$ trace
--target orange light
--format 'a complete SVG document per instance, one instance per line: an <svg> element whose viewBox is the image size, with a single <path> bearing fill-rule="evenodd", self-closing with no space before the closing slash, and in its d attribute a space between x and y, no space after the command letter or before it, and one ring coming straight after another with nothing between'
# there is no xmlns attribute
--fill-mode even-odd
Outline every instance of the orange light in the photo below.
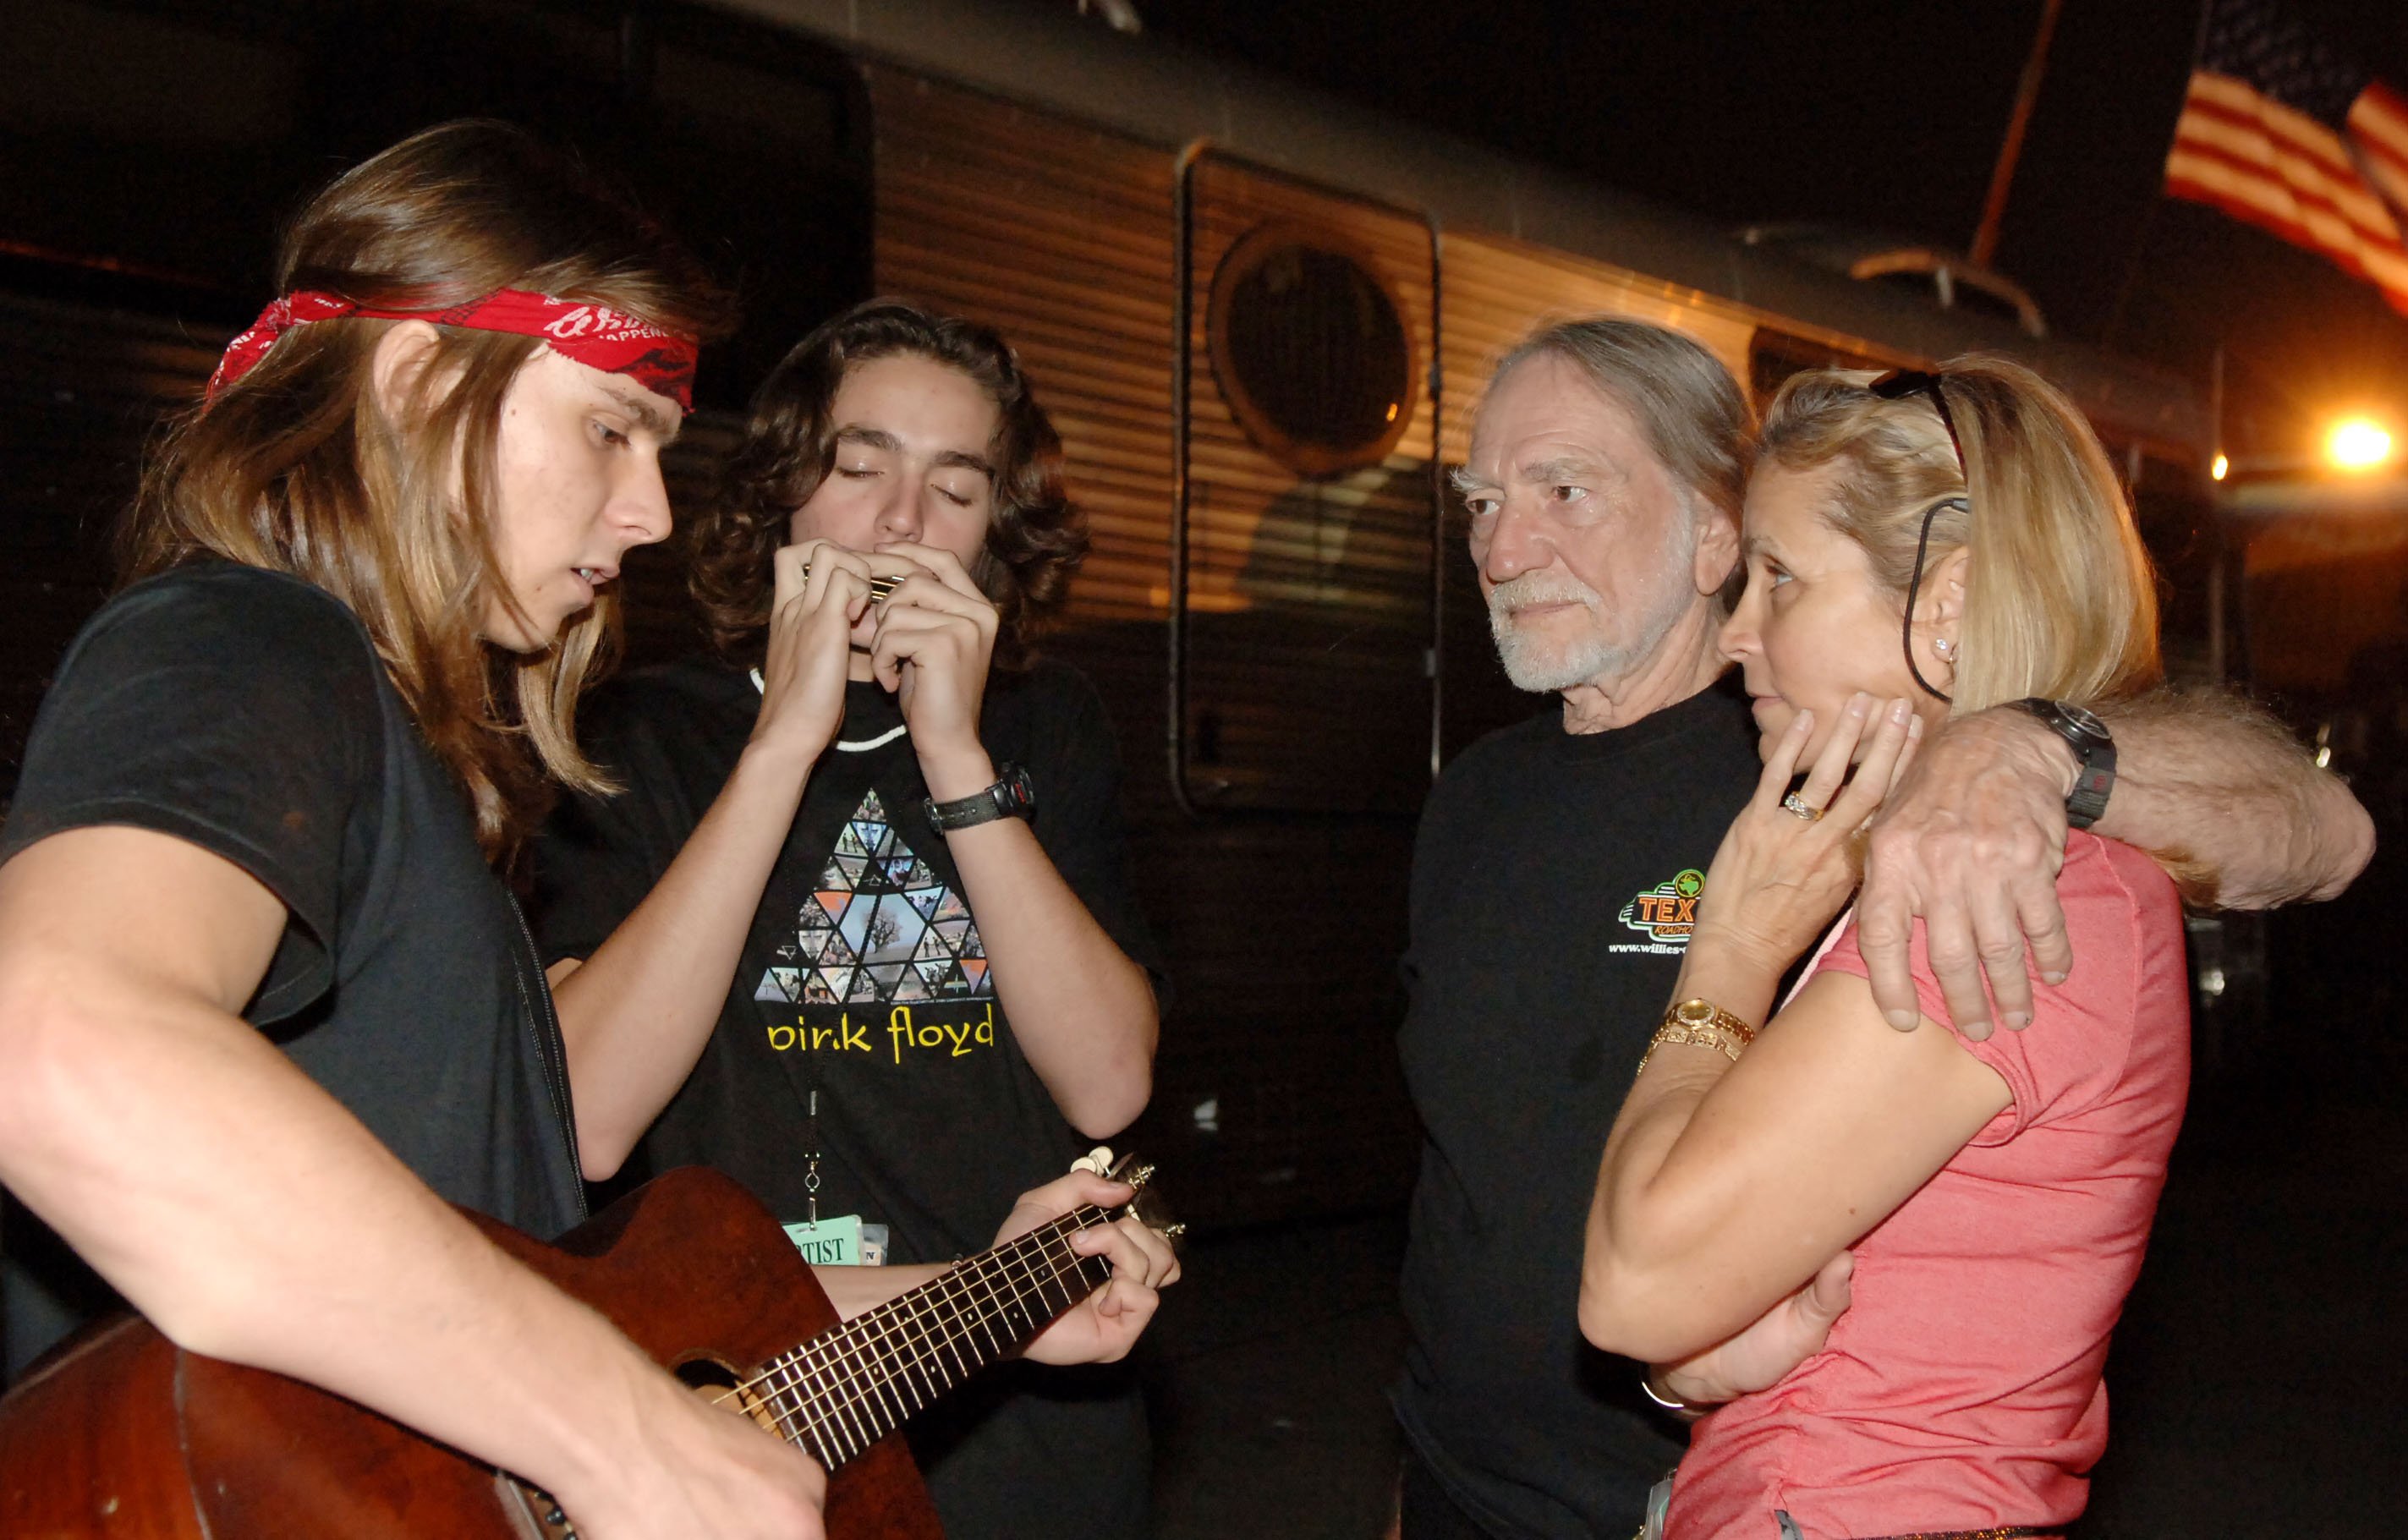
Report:
<svg viewBox="0 0 2408 1540"><path fill-rule="evenodd" d="M2220 482L2227 478L2229 472L2229 462L2227 456L2218 452L2214 457L2211 466L2211 478Z"/></svg>
<svg viewBox="0 0 2408 1540"><path fill-rule="evenodd" d="M2325 456L2333 467L2347 472L2363 472L2378 468L2392 460L2395 441L2391 433L2369 418L2354 417L2339 421L2329 430L2325 442Z"/></svg>

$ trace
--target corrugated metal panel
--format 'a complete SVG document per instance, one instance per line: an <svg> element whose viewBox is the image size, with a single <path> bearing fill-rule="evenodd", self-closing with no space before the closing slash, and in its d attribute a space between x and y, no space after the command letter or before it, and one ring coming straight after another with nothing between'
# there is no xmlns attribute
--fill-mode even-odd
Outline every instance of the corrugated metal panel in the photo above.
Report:
<svg viewBox="0 0 2408 1540"><path fill-rule="evenodd" d="M1068 622L1079 627L1158 620L1165 613L1169 491L1172 282L1170 157L1055 119L871 68L876 178L874 279L882 291L912 295L996 326L1015 344L1066 441L1073 491L1090 513L1095 549L1071 598Z"/></svg>
<svg viewBox="0 0 2408 1540"><path fill-rule="evenodd" d="M1085 668L1102 691L1121 738L1135 864L1147 914L1164 942L1174 994L1165 1024L1154 1107L1132 1137L1162 1162L1183 1211L1201 1222L1243 1220L1397 1199L1409 1177L1412 1134L1391 1041L1401 1006L1393 965L1401 946L1411 820L1247 815L1189 819L1173 801L1166 760L1172 480L1175 231L1173 155L986 98L871 67L877 164L876 284L994 324L1015 343L1065 440L1071 491L1088 508L1096 543L1050 650ZM1248 448L1224 410L1211 427L1216 484L1255 498L1292 489L1297 478L1244 462ZM1199 1128L1195 1109L1209 1103L1217 1130Z"/></svg>
<svg viewBox="0 0 2408 1540"><path fill-rule="evenodd" d="M1190 303L1184 773L1187 794L1204 806L1413 814L1428 787L1430 683L1426 671L1434 515L1428 461L1435 418L1426 381L1434 336L1432 253L1428 226L1412 215L1307 187L1206 154L1190 170ZM1398 308L1409 361L1408 421L1395 447L1378 464L1323 478L1303 477L1257 444L1240 421L1211 358L1215 274L1240 239L1268 227L1340 244L1374 273Z"/></svg>

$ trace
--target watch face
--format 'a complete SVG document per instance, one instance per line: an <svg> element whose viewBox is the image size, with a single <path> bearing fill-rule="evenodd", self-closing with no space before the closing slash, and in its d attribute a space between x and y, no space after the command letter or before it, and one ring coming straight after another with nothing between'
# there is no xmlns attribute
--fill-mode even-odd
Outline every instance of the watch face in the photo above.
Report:
<svg viewBox="0 0 2408 1540"><path fill-rule="evenodd" d="M2103 722L2092 712L2078 705L2061 702L2057 704L2058 709L2072 727L2088 736L2103 740L2111 740L2111 734Z"/></svg>

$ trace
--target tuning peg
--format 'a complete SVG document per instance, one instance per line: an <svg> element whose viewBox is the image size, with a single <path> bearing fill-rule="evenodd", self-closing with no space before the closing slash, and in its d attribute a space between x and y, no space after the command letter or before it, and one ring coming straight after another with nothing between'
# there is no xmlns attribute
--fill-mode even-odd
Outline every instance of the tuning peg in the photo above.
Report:
<svg viewBox="0 0 2408 1540"><path fill-rule="evenodd" d="M1115 1160L1114 1154L1109 1147L1097 1146L1087 1154L1070 1162L1070 1169L1074 1171L1085 1171L1099 1176L1108 1176Z"/></svg>
<svg viewBox="0 0 2408 1540"><path fill-rule="evenodd" d="M1127 1176L1125 1179L1131 1188L1140 1190L1146 1186L1156 1169L1150 1163L1139 1166Z"/></svg>
<svg viewBox="0 0 2408 1540"><path fill-rule="evenodd" d="M1187 1231L1187 1226L1183 1221L1173 1223L1164 1227L1160 1233L1166 1239L1176 1240L1183 1237Z"/></svg>

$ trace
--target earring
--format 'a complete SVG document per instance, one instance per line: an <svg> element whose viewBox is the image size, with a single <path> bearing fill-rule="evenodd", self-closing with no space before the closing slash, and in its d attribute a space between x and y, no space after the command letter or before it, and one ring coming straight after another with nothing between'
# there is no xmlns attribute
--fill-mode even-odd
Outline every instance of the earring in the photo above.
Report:
<svg viewBox="0 0 2408 1540"><path fill-rule="evenodd" d="M1937 637L1932 644L1932 650L1941 661L1953 663L1956 649L1956 642L1945 637Z"/></svg>

